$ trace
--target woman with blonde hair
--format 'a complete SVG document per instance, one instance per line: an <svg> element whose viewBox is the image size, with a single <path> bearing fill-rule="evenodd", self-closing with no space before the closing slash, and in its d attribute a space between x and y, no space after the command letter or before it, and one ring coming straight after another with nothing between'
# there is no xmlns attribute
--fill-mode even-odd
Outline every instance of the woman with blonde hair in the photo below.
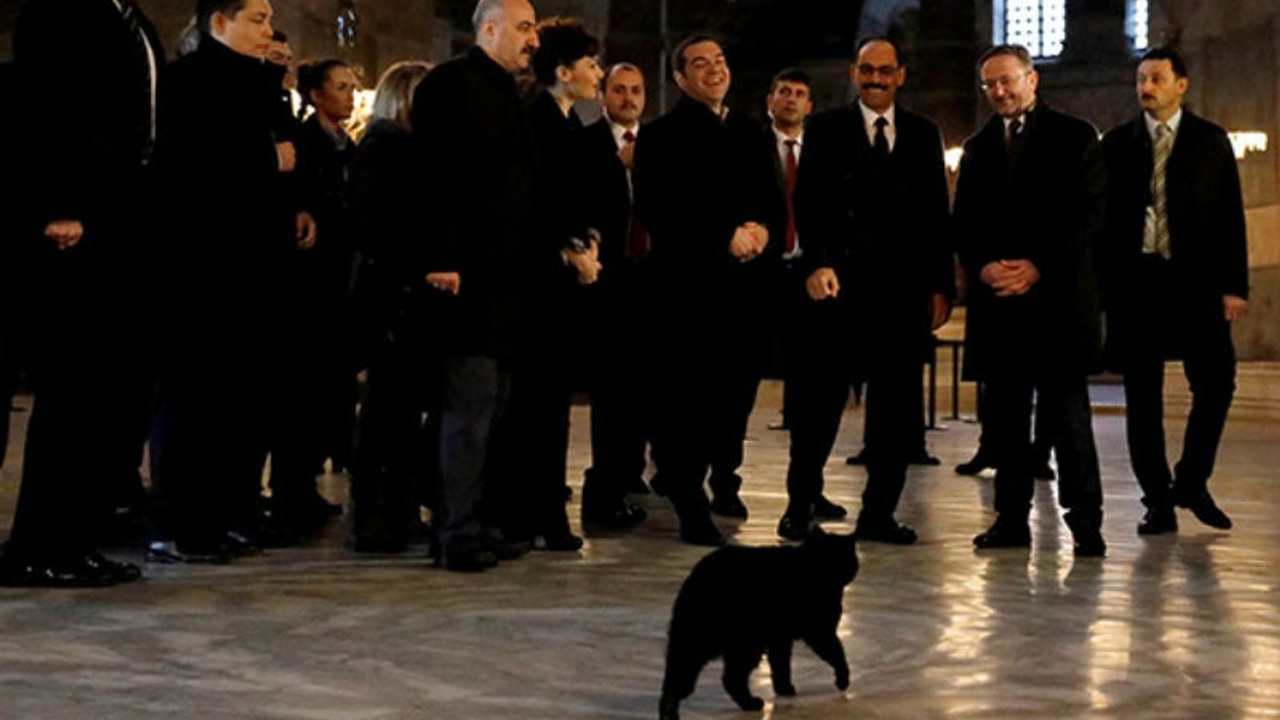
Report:
<svg viewBox="0 0 1280 720"><path fill-rule="evenodd" d="M431 403L431 374L422 342L429 320L419 309L423 279L406 272L421 240L416 231L415 189L416 155L409 120L414 90L432 66L423 61L403 61L388 67L377 84L370 123L357 148L351 179L351 209L358 256L353 291L354 314L357 319L361 362L367 369L367 388L357 424L352 480L353 548L363 552L399 552L405 550L419 521L424 471L435 466L435 462L413 462L416 447L434 448L434 443L424 442L420 418Z"/></svg>

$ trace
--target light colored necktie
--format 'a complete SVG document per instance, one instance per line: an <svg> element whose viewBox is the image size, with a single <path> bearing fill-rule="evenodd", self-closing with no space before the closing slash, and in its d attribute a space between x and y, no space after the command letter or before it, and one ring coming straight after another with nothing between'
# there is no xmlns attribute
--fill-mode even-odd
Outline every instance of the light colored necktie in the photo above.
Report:
<svg viewBox="0 0 1280 720"><path fill-rule="evenodd" d="M1166 170L1173 143L1173 136L1168 124L1160 123L1156 128L1156 137L1153 148L1153 169L1151 181L1152 207L1154 216L1153 249L1167 260L1171 256L1168 223L1166 189Z"/></svg>

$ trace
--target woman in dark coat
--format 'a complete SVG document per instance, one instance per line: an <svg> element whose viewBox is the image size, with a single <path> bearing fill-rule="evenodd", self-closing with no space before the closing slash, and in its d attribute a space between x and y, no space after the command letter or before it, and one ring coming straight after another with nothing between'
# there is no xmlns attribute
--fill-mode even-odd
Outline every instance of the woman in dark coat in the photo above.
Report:
<svg viewBox="0 0 1280 720"><path fill-rule="evenodd" d="M489 503L497 524L510 536L529 539L535 549L577 551L583 542L570 529L564 505L570 404L575 378L582 378L587 327L582 310L586 288L596 281L600 268L597 242L588 226L593 165L585 143L583 126L572 106L576 101L597 99L603 74L596 59L600 44L574 19L550 18L539 25L540 46L531 63L542 89L529 108L543 195L539 202L538 241L529 251L524 295L527 311L525 351L514 370L509 411L496 429L488 470Z"/></svg>
<svg viewBox="0 0 1280 720"><path fill-rule="evenodd" d="M351 176L351 225L357 256L352 302L360 364L367 368L367 387L357 423L352 480L353 547L360 552L397 552L405 550L419 520L419 507L427 502L420 488L432 474L434 443L420 422L424 409L432 421L438 413L430 412L431 368L423 339L431 319L420 310L424 280L407 273L416 249L406 241L416 236L415 156L409 120L414 89L432 67L427 62L407 61L392 65L378 81L371 120L356 150ZM419 458L419 447L429 450Z"/></svg>

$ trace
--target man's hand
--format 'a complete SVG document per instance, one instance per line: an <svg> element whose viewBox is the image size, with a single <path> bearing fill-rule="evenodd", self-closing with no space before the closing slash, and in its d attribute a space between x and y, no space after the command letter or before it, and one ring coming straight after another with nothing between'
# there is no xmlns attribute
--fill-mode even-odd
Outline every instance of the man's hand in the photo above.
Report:
<svg viewBox="0 0 1280 720"><path fill-rule="evenodd" d="M759 256L767 245L768 241L768 229L756 222L747 222L737 228L731 241L729 251L734 257L743 262L749 261Z"/></svg>
<svg viewBox="0 0 1280 720"><path fill-rule="evenodd" d="M946 323L949 318L951 311L951 304L945 295L941 293L934 293L931 297L931 330L936 330Z"/></svg>
<svg viewBox="0 0 1280 720"><path fill-rule="evenodd" d="M1037 267L1030 260L1022 259L1015 260L1000 260L991 262L984 266L980 273L980 279L994 290L997 297L1004 297L1024 294L1040 280L1040 274Z"/></svg>
<svg viewBox="0 0 1280 720"><path fill-rule="evenodd" d="M602 265L598 259L598 241L591 239L589 247L585 250L565 250L564 255L565 260L578 272L578 283L585 285L593 284L597 281Z"/></svg>
<svg viewBox="0 0 1280 720"><path fill-rule="evenodd" d="M275 147L277 154L279 171L285 173L292 172L296 166L296 151L294 145L288 141L276 143Z"/></svg>
<svg viewBox="0 0 1280 720"><path fill-rule="evenodd" d="M840 289L839 281L834 269L827 267L821 267L812 272L806 281L806 289L810 298L816 301L837 297Z"/></svg>
<svg viewBox="0 0 1280 720"><path fill-rule="evenodd" d="M1227 322L1232 322L1244 316L1247 312L1248 300L1234 295L1224 295L1223 299L1224 317Z"/></svg>
<svg viewBox="0 0 1280 720"><path fill-rule="evenodd" d="M457 296L460 290L460 274L457 272L434 272L426 274L425 279L427 283L436 289Z"/></svg>
<svg viewBox="0 0 1280 720"><path fill-rule="evenodd" d="M315 245L317 233L317 226L313 217L306 211L299 211L295 217L295 222L297 246L298 249L307 250Z"/></svg>
<svg viewBox="0 0 1280 720"><path fill-rule="evenodd" d="M57 245L59 250L66 250L77 245L83 236L84 230L82 223L78 220L70 219L58 219L48 223L44 229L44 235L54 241Z"/></svg>

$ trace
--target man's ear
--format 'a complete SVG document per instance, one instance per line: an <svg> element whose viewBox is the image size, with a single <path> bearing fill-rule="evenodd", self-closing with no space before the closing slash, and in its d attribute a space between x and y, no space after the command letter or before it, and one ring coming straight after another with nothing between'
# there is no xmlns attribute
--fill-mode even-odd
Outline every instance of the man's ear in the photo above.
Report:
<svg viewBox="0 0 1280 720"><path fill-rule="evenodd" d="M210 17L210 31L212 36L219 37L225 34L227 25L231 21L227 16L220 12L214 12Z"/></svg>

